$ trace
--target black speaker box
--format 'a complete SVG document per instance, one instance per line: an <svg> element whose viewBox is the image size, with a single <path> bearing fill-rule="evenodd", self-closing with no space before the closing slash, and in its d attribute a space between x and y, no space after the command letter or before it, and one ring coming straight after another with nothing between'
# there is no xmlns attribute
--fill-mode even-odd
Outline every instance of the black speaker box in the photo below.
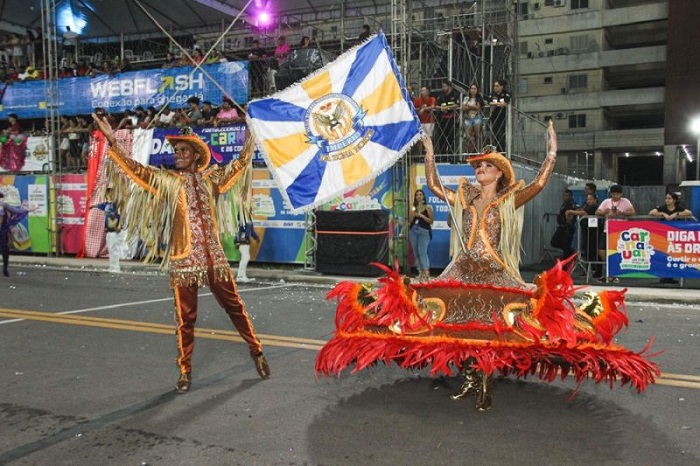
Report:
<svg viewBox="0 0 700 466"><path fill-rule="evenodd" d="M316 216L317 244L316 257L316 271L328 274L364 276L381 276L384 272L368 263L372 262L388 264L389 254L389 216L387 211L379 210L367 210L365 211L317 211Z"/></svg>

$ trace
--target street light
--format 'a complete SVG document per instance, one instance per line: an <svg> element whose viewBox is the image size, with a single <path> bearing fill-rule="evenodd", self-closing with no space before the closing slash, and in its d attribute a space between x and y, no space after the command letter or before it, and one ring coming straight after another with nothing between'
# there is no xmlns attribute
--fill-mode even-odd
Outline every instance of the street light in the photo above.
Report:
<svg viewBox="0 0 700 466"><path fill-rule="evenodd" d="M696 180L700 180L700 117L696 117L691 123L690 128L692 133L697 137L696 148L696 155L695 159L696 167Z"/></svg>

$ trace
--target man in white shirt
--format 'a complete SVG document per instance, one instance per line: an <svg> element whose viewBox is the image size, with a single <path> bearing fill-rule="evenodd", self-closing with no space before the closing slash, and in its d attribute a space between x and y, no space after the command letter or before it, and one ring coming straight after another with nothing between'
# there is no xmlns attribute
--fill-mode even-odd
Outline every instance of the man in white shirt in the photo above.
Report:
<svg viewBox="0 0 700 466"><path fill-rule="evenodd" d="M594 214L605 219L614 218L622 218L634 216L636 212L630 200L623 197L623 188L619 185L614 185L609 188L610 198L604 200ZM598 254L601 261L605 262L607 259L607 252L605 248L607 247L606 237L607 231L607 221L604 227L601 231L598 244ZM606 279L601 276L597 278L602 282L615 283L619 281L616 277L609 277Z"/></svg>
<svg viewBox="0 0 700 466"><path fill-rule="evenodd" d="M168 127L172 126L175 118L175 113L171 111L167 103L158 117L158 126L163 127Z"/></svg>

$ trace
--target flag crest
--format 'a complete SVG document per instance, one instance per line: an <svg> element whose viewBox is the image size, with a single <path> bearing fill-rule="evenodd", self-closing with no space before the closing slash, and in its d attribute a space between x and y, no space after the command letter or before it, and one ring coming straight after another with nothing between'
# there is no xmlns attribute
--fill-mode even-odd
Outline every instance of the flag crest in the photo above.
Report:
<svg viewBox="0 0 700 466"><path fill-rule="evenodd" d="M256 139L258 146L292 213L299 213L324 203L345 192L368 181L394 164L419 138L420 124L384 34L380 32L375 37L348 51L326 66L297 84L266 98L251 101L248 106L248 124Z"/></svg>

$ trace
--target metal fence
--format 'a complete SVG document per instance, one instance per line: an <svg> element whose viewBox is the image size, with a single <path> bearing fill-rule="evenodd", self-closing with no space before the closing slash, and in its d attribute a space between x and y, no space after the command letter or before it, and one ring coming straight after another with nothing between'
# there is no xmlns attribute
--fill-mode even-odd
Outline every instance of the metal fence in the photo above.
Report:
<svg viewBox="0 0 700 466"><path fill-rule="evenodd" d="M604 270L606 262L605 255L607 247L607 240L604 230L604 219L594 215L592 216L582 216L576 220L576 234L574 240L576 246L577 258L576 267L579 267L585 272L587 284L593 277L602 278L605 272Z"/></svg>

